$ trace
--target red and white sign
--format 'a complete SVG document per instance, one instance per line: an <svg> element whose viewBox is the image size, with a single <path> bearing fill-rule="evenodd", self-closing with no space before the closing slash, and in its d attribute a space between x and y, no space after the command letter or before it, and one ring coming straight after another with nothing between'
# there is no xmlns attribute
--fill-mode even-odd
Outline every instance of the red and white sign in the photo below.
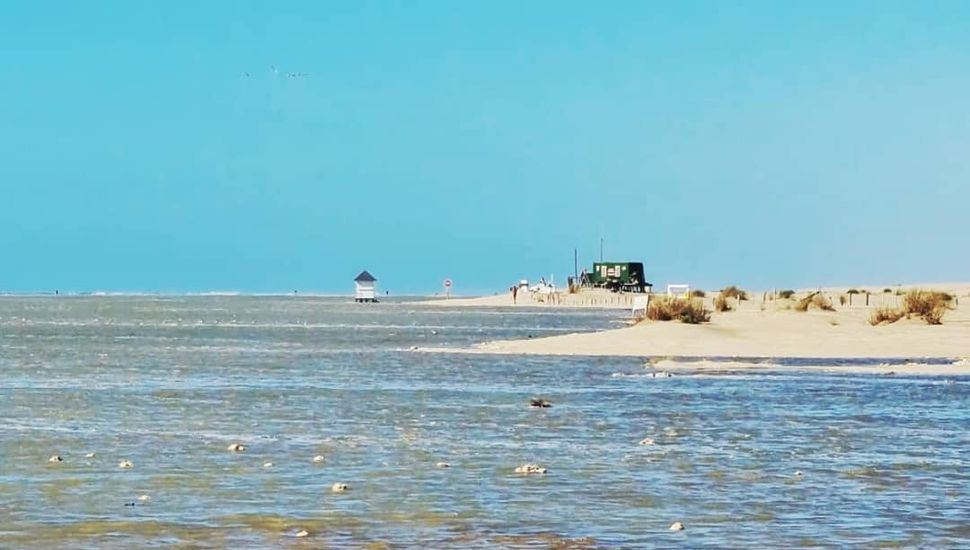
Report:
<svg viewBox="0 0 970 550"><path fill-rule="evenodd" d="M452 286L452 280L450 279L445 279L444 282L444 287L447 288L451 288Z"/></svg>

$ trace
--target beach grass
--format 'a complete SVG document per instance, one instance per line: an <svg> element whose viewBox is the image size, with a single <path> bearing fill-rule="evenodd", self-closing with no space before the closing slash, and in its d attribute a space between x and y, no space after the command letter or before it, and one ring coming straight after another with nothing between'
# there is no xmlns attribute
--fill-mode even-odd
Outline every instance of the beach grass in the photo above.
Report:
<svg viewBox="0 0 970 550"><path fill-rule="evenodd" d="M902 310L908 316L916 316L925 320L928 324L935 325L942 324L942 318L946 311L951 308L951 303L954 299L953 295L944 292L936 291L912 290L904 295Z"/></svg>
<svg viewBox="0 0 970 550"><path fill-rule="evenodd" d="M869 321L872 326L894 323L904 317L909 318L915 317L923 319L929 325L941 325L944 313L953 307L954 296L946 292L917 290L907 291L903 296L903 304L898 308L878 308L871 315Z"/></svg>
<svg viewBox="0 0 970 550"><path fill-rule="evenodd" d="M652 299L647 308L645 316L648 320L659 321L666 321L679 320L684 323L691 324L697 324L710 321L711 312L705 308L699 300L673 298L664 296Z"/></svg>
<svg viewBox="0 0 970 550"><path fill-rule="evenodd" d="M820 292L816 291L801 299L794 307L795 311L806 312L811 308L812 308L824 311L836 311L830 299Z"/></svg>
<svg viewBox="0 0 970 550"><path fill-rule="evenodd" d="M741 300L748 300L749 298L748 292L734 285L732 285L725 288L720 291L720 295L724 297L731 298L735 298Z"/></svg>
<svg viewBox="0 0 970 550"><path fill-rule="evenodd" d="M872 312L869 319L869 323L874 326L877 326L881 324L889 324L894 323L902 318L907 314L898 308L885 307L883 308L878 308Z"/></svg>

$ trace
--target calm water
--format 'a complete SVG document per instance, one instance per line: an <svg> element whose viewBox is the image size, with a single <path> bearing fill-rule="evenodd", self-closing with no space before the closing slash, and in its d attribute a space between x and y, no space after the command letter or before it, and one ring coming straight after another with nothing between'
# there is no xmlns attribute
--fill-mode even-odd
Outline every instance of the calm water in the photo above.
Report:
<svg viewBox="0 0 970 550"><path fill-rule="evenodd" d="M514 548L657 547L970 547L970 379L776 372L650 378L641 360L625 358L537 358L420 354L407 351L411 346L458 346L488 340L610 328L622 320L622 313L438 310L405 304L354 305L336 299L269 297L135 298L131 297L0 298L0 548L266 547L510 547ZM516 476L513 468L528 461L549 467L545 476ZM529 409L526 402L536 395L554 402L551 409ZM330 493L333 482L348 483L348 493ZM227 452L232 441L246 444L245 453ZM674 520L687 524L682 533L667 530ZM60 464L47 463L53 453L65 458ZM133 461L133 469L119 469L120 460ZM636 444L648 436L656 445Z"/></svg>

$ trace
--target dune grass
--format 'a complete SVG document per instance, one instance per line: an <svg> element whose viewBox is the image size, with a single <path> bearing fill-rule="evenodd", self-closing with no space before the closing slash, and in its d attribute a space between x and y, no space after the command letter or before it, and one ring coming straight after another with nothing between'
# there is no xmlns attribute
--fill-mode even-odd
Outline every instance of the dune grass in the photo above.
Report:
<svg viewBox="0 0 970 550"><path fill-rule="evenodd" d="M889 324L894 323L904 317L905 313L900 309L888 307L875 309L870 316L869 323L874 326L882 324Z"/></svg>
<svg viewBox="0 0 970 550"><path fill-rule="evenodd" d="M806 312L811 308L812 308L824 311L836 311L830 299L820 292L816 291L801 299L794 307L795 311Z"/></svg>
<svg viewBox="0 0 970 550"><path fill-rule="evenodd" d="M734 298L747 301L749 297L747 291L741 289L734 285L732 285L725 288L720 291L720 295L724 297L730 298Z"/></svg>
<svg viewBox="0 0 970 550"><path fill-rule="evenodd" d="M795 293L795 291L790 289L785 289L787 290L782 290L778 292L778 294L779 298L784 299L790 299L794 297Z"/></svg>
<svg viewBox="0 0 970 550"><path fill-rule="evenodd" d="M874 311L869 320L871 325L890 324L896 322L904 317L908 318L917 317L922 319L929 325L940 325L947 310L951 309L954 296L945 292L917 290L909 290L904 295L902 307L896 308L881 308Z"/></svg>
<svg viewBox="0 0 970 550"><path fill-rule="evenodd" d="M903 302L903 310L907 316L916 316L925 320L928 324L935 325L942 324L942 318L946 311L951 308L951 303L954 297L948 293L937 291L912 290L905 295Z"/></svg>
<svg viewBox="0 0 970 550"><path fill-rule="evenodd" d="M729 299L722 294L721 294L714 298L713 304L715 311L720 312L725 312L730 311L733 309L730 304Z"/></svg>
<svg viewBox="0 0 970 550"><path fill-rule="evenodd" d="M698 300L664 297L652 298L646 310L646 319L657 321L664 321L679 320L684 323L697 324L710 321L711 312L704 307Z"/></svg>

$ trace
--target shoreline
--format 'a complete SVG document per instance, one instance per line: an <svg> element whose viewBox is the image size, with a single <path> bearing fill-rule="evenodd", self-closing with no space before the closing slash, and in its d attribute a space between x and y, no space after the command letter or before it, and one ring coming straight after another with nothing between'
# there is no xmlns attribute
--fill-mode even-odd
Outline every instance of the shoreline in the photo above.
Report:
<svg viewBox="0 0 970 550"><path fill-rule="evenodd" d="M947 366L940 374L970 374L970 302L967 283L945 285L906 285L897 288L942 289L964 299L962 304L958 298L945 313L941 325L930 325L918 318L905 318L891 324L870 325L870 317L878 308L898 307L902 298L895 293L883 293L857 298L854 304L840 304L838 290L828 294L835 306L835 311L812 310L805 312L794 311L793 300L753 298L749 301L732 301L733 311L712 313L709 323L686 324L675 321L642 321L631 326L595 332L582 332L529 339L488 341L466 348L423 348L418 351L435 353L662 358L671 357L719 360L703 367L710 369L723 369L723 359L745 361L784 358L816 359L826 363L841 360L935 360L952 358L957 366ZM889 370L925 373L940 371L937 365L916 370L894 363ZM823 368L854 369L851 365L834 366L825 364ZM705 305L710 308L712 297L707 296ZM875 372L871 366L865 366L863 372Z"/></svg>
<svg viewBox="0 0 970 550"><path fill-rule="evenodd" d="M472 348L419 348L411 351L418 353L468 355L577 357L638 358L645 362L643 374L623 374L616 377L644 377L651 373L671 373L693 375L719 375L749 372L766 373L789 372L822 372L848 374L940 376L970 376L970 357L927 356L923 357L869 357L855 356L851 357L733 356L709 356L705 357L685 356L648 356L616 354L528 353L489 350L476 347ZM858 360L880 361L874 364L858 364ZM793 361L805 364L782 364Z"/></svg>

